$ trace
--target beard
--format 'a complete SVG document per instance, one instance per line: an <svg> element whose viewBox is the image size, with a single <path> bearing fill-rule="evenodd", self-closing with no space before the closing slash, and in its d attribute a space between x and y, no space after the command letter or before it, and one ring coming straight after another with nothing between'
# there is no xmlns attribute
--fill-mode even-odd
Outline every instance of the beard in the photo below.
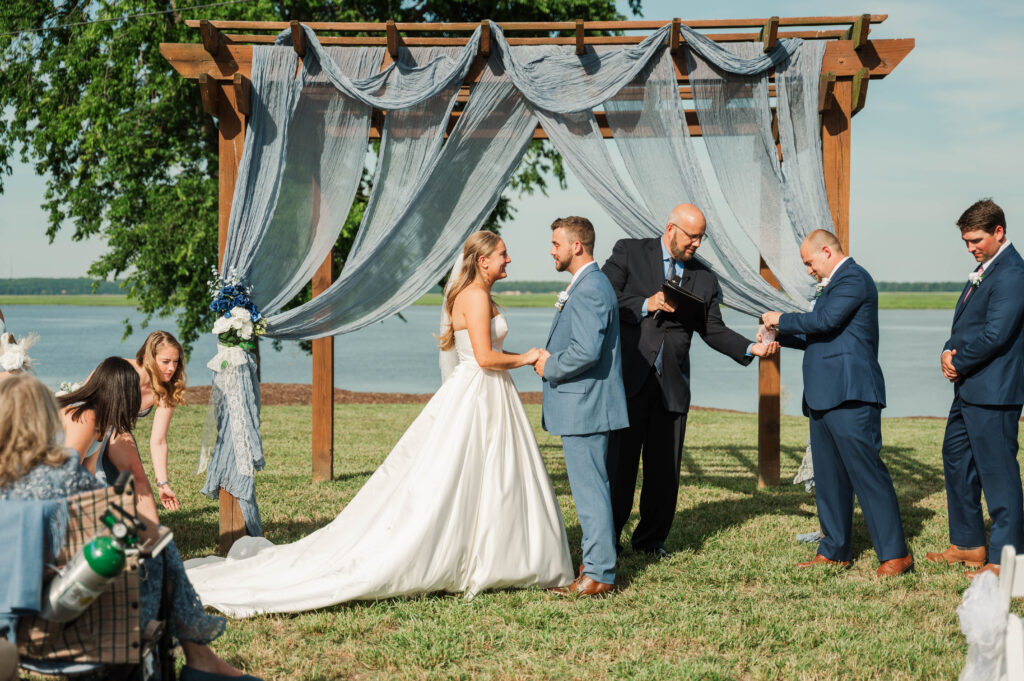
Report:
<svg viewBox="0 0 1024 681"><path fill-rule="evenodd" d="M554 256L555 266L557 272L563 272L567 270L571 262L571 258L563 260L563 259L557 256Z"/></svg>
<svg viewBox="0 0 1024 681"><path fill-rule="evenodd" d="M696 251L690 252L686 249L679 249L673 241L669 246L669 252L674 260L684 262L691 260Z"/></svg>

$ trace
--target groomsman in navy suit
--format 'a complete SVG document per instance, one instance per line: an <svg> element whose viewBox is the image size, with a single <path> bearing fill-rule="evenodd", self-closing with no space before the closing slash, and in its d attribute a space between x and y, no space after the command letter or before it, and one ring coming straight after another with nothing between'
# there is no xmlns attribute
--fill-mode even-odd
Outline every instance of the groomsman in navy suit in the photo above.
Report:
<svg viewBox="0 0 1024 681"><path fill-rule="evenodd" d="M870 274L844 253L834 234L817 229L804 240L799 253L809 273L819 281L819 293L810 313L765 312L761 320L767 327L777 327L782 346L803 349L803 410L810 420L810 433L819 520L825 537L821 541L815 558L798 566L802 568L820 565L848 566L852 557L852 522L854 493L859 500L879 560L878 577L892 577L913 569L913 560L906 545L898 503L890 474L880 457L881 441L880 413L885 404L884 379L877 359L879 342L877 290Z"/></svg>
<svg viewBox="0 0 1024 681"><path fill-rule="evenodd" d="M1003 545L1010 544L1020 553L1024 547L1024 505L1018 461L1018 422L1024 402L1024 261L1006 237L1006 222L1002 209L988 198L970 206L956 222L969 252L980 265L970 275L954 312L951 335L940 358L943 375L953 383L954 396L947 423L942 453L947 495L950 547L942 552L926 554L932 562L961 563L981 569L966 574L970 577L987 569L997 573ZM992 521L986 565L985 526L981 504L983 490Z"/></svg>

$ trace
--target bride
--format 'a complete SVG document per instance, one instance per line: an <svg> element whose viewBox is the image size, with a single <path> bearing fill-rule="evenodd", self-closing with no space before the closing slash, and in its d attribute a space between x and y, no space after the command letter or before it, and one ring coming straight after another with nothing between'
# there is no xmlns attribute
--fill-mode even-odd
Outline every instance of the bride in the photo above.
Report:
<svg viewBox="0 0 1024 681"><path fill-rule="evenodd" d="M480 231L468 237L445 294L444 309L450 321L443 325L440 340L444 383L366 484L331 523L295 543L275 546L261 538L242 538L225 558L205 558L186 562L188 575L203 603L232 616L243 617L264 612L296 612L353 600L368 600L440 591L464 593L468 599L484 589L536 586L546 588L568 584L573 578L566 534L557 500L529 422L507 370L534 364L540 354L536 348L519 355L501 350L509 326L491 299L491 284L506 276L505 267L511 262L504 243L496 234Z"/></svg>

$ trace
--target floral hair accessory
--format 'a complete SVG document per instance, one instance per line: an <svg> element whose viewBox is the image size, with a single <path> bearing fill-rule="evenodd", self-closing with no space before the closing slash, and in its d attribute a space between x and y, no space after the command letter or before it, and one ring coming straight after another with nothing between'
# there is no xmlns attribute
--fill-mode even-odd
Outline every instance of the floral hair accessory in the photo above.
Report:
<svg viewBox="0 0 1024 681"><path fill-rule="evenodd" d="M39 339L38 335L32 334L15 342L13 334L0 334L0 371L13 371L28 370L33 367L33 363L28 354L28 349L34 345Z"/></svg>

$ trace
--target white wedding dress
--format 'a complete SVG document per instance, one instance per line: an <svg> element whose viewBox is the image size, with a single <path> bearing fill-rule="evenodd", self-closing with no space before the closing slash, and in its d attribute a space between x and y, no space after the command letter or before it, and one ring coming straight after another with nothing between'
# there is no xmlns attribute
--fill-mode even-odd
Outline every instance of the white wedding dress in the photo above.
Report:
<svg viewBox="0 0 1024 681"><path fill-rule="evenodd" d="M566 533L558 503L527 416L508 372L483 370L475 361L467 330L455 331L457 366L379 468L333 522L295 543L277 546L261 538L246 538L236 543L226 559L213 557L187 561L188 575L203 603L237 618L264 612L297 612L353 600L368 600L441 591L461 592L470 598L482 590L510 587L552 587L568 584L573 578ZM492 318L492 344L499 351L509 328L502 315Z"/></svg>

